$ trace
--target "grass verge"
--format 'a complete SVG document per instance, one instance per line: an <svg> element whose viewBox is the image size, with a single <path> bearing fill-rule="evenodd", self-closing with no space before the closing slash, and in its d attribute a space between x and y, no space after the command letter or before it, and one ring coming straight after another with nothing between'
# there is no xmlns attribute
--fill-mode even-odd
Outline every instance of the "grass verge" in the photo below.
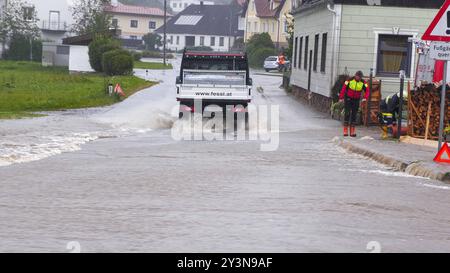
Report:
<svg viewBox="0 0 450 273"><path fill-rule="evenodd" d="M159 70L166 69L173 69L173 68L172 64L168 63L165 67L163 63L148 62L136 61L134 63L134 68L139 69Z"/></svg>
<svg viewBox="0 0 450 273"><path fill-rule="evenodd" d="M33 112L71 109L106 106L118 102L117 99L106 94L107 85L110 82L114 84L120 83L127 97L138 91L156 84L134 76L126 76L106 77L101 74L69 74L67 69L63 68L47 67L42 67L39 63L4 61L0 61L0 118L19 118L36 116Z"/></svg>

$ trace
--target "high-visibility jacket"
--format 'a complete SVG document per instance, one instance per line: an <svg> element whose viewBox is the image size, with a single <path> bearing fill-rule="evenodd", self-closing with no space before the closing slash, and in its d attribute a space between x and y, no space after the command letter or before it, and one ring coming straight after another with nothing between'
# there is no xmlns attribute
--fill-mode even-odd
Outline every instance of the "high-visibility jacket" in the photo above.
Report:
<svg viewBox="0 0 450 273"><path fill-rule="evenodd" d="M363 80L357 82L354 78L345 82L340 93L340 94L339 98L342 99L346 98L346 97L354 99L360 99L362 96L363 91L365 94L365 99L369 99L369 86L367 82Z"/></svg>

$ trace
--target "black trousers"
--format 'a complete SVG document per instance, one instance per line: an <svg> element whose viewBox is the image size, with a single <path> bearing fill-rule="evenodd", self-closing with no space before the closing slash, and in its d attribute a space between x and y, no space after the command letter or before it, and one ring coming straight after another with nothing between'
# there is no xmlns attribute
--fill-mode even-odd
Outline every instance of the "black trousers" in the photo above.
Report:
<svg viewBox="0 0 450 273"><path fill-rule="evenodd" d="M344 126L355 125L356 125L357 114L358 114L360 103L360 99L346 98L345 101L345 113L344 118L345 116L344 122Z"/></svg>

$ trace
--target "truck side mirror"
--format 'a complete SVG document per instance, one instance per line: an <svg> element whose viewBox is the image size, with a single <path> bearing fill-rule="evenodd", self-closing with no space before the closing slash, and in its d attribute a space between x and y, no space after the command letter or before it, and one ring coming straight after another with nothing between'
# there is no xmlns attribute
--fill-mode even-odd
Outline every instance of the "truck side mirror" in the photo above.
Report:
<svg viewBox="0 0 450 273"><path fill-rule="evenodd" d="M248 80L248 84L249 86L253 86L253 82L252 78L249 78Z"/></svg>
<svg viewBox="0 0 450 273"><path fill-rule="evenodd" d="M180 76L177 76L176 79L176 84L179 85L177 84L182 84Z"/></svg>

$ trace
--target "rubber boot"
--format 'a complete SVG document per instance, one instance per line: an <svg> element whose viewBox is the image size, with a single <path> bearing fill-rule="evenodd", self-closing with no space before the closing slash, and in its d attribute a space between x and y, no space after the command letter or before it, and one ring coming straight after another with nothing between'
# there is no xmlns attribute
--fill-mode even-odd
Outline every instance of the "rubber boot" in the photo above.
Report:
<svg viewBox="0 0 450 273"><path fill-rule="evenodd" d="M384 125L383 127L382 125L382 139L384 139L384 140L388 138L388 126Z"/></svg>
<svg viewBox="0 0 450 273"><path fill-rule="evenodd" d="M343 135L344 137L348 137L349 135L349 129L347 125L344 125L343 130Z"/></svg>
<svg viewBox="0 0 450 273"><path fill-rule="evenodd" d="M351 126L350 129L350 136L353 137L357 137L356 131L356 127L355 126Z"/></svg>

